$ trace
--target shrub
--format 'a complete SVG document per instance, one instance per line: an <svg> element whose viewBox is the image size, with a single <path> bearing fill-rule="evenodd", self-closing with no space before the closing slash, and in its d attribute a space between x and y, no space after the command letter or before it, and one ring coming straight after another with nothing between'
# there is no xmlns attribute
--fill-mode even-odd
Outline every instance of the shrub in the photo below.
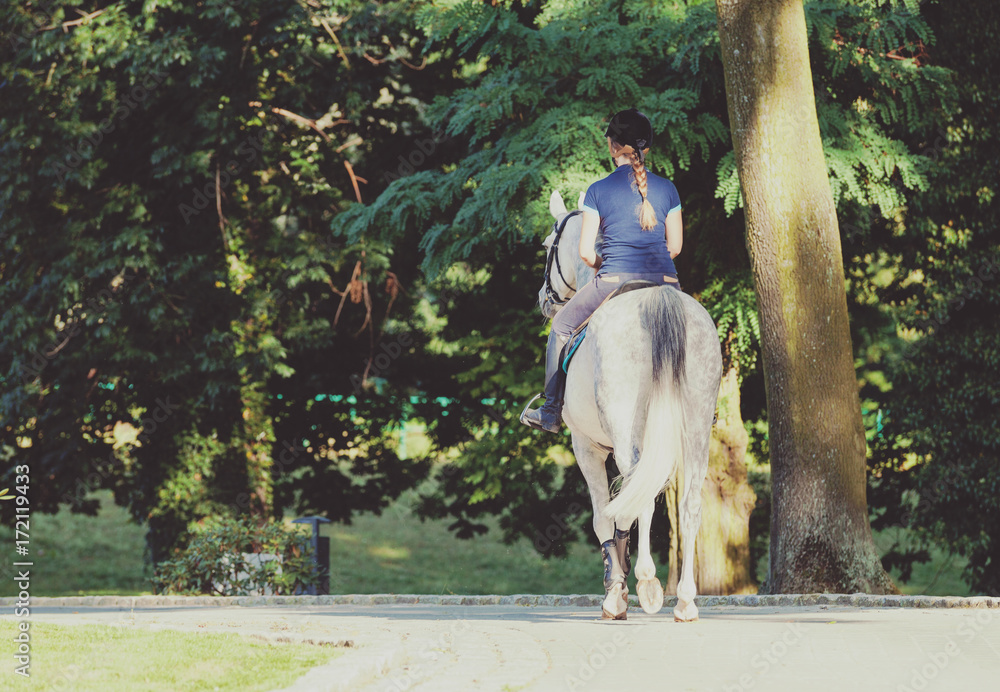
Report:
<svg viewBox="0 0 1000 692"><path fill-rule="evenodd" d="M153 580L158 592L172 594L207 594L227 596L249 595L254 592L269 590L276 595L288 595L317 583L319 578L315 569L309 530L305 527L288 527L273 521L261 524L248 517L225 517L205 521L193 531L190 543L173 558L157 565ZM246 555L275 553L279 559L262 561Z"/></svg>

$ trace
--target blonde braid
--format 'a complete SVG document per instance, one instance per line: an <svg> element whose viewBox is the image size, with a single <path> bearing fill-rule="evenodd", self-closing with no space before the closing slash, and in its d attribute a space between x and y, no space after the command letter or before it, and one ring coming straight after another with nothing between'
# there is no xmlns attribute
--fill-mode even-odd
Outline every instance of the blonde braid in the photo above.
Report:
<svg viewBox="0 0 1000 692"><path fill-rule="evenodd" d="M647 176L644 164L641 159L639 153L630 147L626 147L631 160L634 178L637 188L642 198L642 203L639 210L639 219L642 230L647 231L652 230L656 225L656 219L654 210L647 198Z"/></svg>
<svg viewBox="0 0 1000 692"><path fill-rule="evenodd" d="M633 171L632 181L642 198L642 202L638 210L640 226L644 231L652 230L656 225L655 211L647 198L647 176L644 164L638 152L630 145L622 145L612 139L609 143L612 156L616 158L620 155L628 155L630 160Z"/></svg>

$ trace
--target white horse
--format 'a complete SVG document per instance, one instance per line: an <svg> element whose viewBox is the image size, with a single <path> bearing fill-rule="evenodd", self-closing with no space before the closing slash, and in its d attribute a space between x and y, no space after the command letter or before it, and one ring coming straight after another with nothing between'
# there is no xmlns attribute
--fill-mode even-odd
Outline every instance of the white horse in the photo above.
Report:
<svg viewBox="0 0 1000 692"><path fill-rule="evenodd" d="M596 310L589 323L585 339L573 357L567 375L563 418L570 430L576 459L589 487L594 511L593 527L604 554L606 597L602 605L603 618L625 619L628 605L629 531L638 519L637 596L646 613L657 613L663 606L663 592L650 551L649 536L655 501L683 461L683 493L679 508L682 537L682 570L674 616L677 621L697 621L694 545L701 519L701 490L707 472L710 436L722 372L721 349L716 327L706 310L694 298L668 285L629 292L613 298ZM553 192L549 208L556 220L555 230L545 241L547 257L545 284L538 294L542 315L551 319L580 286L593 279L594 272L578 255L582 215L566 218L568 213L559 192ZM620 491L612 501L604 463L610 451L623 478Z"/></svg>

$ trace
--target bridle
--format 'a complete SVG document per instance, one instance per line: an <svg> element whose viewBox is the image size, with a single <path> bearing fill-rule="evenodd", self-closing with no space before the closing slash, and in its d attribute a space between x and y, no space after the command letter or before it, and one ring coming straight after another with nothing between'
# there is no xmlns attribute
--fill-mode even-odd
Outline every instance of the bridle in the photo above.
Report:
<svg viewBox="0 0 1000 692"><path fill-rule="evenodd" d="M566 215L560 223L553 224L555 237L548 251L545 269L545 288L546 302L556 305L562 305L568 302L571 296L560 297L553 286L551 270L553 266L566 287L573 289L562 272L558 257L558 248L561 237L567 223L572 217L582 214L578 209Z"/></svg>

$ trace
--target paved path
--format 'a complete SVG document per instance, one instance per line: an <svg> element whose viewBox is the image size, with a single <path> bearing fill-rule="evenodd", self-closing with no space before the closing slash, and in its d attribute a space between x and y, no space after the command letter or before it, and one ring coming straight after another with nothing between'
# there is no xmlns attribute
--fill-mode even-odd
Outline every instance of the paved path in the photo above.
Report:
<svg viewBox="0 0 1000 692"><path fill-rule="evenodd" d="M60 605L61 599L36 599L30 620L68 624L99 623L130 627L232 632L296 641L319 641L341 644L345 653L329 665L312 670L282 692L420 692L608 690L678 690L732 692L747 690L831 691L994 692L1000 688L1000 599L986 599L966 607L862 607L831 604L821 605L706 605L698 623L674 623L669 608L654 616L631 610L628 622L600 621L598 608L586 597L577 600L587 606L515 605L449 605L414 603L311 605L315 600L285 605L203 607L204 599L174 599L174 605L145 605L143 599L85 599L86 605ZM6 606L1 617L13 617Z"/></svg>

